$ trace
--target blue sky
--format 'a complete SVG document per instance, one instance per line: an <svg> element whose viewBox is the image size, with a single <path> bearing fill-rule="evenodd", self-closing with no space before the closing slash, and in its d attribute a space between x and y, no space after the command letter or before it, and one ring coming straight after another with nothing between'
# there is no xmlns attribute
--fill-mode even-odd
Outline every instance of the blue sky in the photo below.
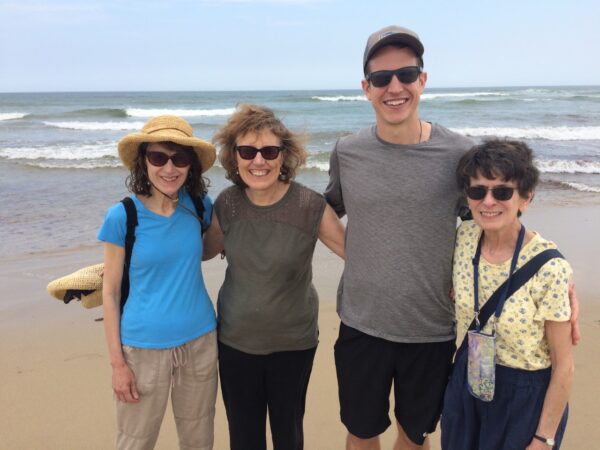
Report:
<svg viewBox="0 0 600 450"><path fill-rule="evenodd" d="M391 23L410 27L419 34L425 45L425 67L429 75L429 87L544 85L600 85L600 4L597 0L559 1L503 0L454 1L284 0L104 0L56 0L50 1L0 0L0 92L55 91L170 90L335 89L360 88L362 54L368 34Z"/></svg>

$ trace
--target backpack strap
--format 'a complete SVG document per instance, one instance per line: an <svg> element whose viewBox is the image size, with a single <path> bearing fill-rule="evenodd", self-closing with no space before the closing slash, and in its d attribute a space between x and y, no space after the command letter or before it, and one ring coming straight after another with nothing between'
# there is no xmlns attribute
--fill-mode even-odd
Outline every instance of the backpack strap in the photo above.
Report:
<svg viewBox="0 0 600 450"><path fill-rule="evenodd" d="M129 292L129 271L132 251L135 240L135 229L138 224L137 217L137 211L134 203L131 197L126 197L121 201L123 204L126 212L127 220L127 224L125 240L125 256L121 287L121 300L120 309L122 314L125 303L126 303Z"/></svg>
<svg viewBox="0 0 600 450"><path fill-rule="evenodd" d="M538 272L545 263L554 258L564 258L562 254L556 249L547 249L538 254L517 270L513 274L510 286L507 295L507 299L511 296ZM490 317L494 314L500 297L507 281L501 284L481 309L479 315L479 321L482 330ZM461 345L456 354L456 359L458 359L459 353L464 352L467 346L467 336L465 335ZM476 329L476 321L474 318L467 331Z"/></svg>

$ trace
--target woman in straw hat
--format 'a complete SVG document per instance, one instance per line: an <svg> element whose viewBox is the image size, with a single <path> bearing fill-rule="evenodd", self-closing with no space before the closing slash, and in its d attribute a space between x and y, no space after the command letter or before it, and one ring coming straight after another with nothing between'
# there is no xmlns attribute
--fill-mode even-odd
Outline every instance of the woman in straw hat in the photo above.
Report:
<svg viewBox="0 0 600 450"><path fill-rule="evenodd" d="M103 295L105 329L112 371L112 387L117 400L118 448L137 449L152 449L155 444L170 393L181 448L211 449L213 444L213 427L217 382L217 368L216 323L214 311L203 281L201 270L202 241L201 222L210 222L212 206L202 174L214 164L215 150L211 144L193 136L192 127L183 119L173 116L161 116L150 119L139 132L125 136L119 143L119 156L129 171L128 184L137 212L138 225L135 229L135 242L128 271L130 282L129 294L121 314L121 281L124 273L126 222L126 211L121 201L108 210L98 236L105 248ZM197 216L192 197L201 197L204 211L201 218Z"/></svg>
<svg viewBox="0 0 600 450"><path fill-rule="evenodd" d="M223 191L216 200L212 222L205 238L205 259L225 250L228 264L225 278L218 297L219 344L219 367L223 398L229 423L230 445L233 450L266 449L265 425L268 410L274 450L303 449L303 421L306 393L318 339L317 316L319 299L312 283L312 256L318 238L339 256L344 256L344 227L321 195L293 181L297 168L305 161L306 153L298 140L268 108L242 104L213 139L221 146L220 160L229 178L235 185Z"/></svg>

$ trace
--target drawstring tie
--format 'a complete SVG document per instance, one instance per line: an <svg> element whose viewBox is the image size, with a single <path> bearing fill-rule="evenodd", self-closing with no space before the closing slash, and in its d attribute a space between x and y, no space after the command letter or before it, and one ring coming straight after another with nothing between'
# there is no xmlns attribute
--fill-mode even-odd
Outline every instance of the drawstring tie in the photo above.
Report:
<svg viewBox="0 0 600 450"><path fill-rule="evenodd" d="M189 351L185 343L181 346L175 347L171 350L171 360L172 364L171 377L171 383L174 388L175 384L175 376L177 376L177 384L181 384L181 373L180 368L184 367L188 363L189 357Z"/></svg>

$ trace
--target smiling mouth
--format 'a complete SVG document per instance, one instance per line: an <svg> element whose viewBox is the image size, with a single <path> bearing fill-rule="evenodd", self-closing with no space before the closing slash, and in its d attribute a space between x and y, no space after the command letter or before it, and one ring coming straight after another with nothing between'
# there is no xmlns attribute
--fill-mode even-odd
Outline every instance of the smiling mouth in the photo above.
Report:
<svg viewBox="0 0 600 450"><path fill-rule="evenodd" d="M387 100L383 102L385 105L390 106L399 106L403 105L408 102L408 99L395 99L393 100Z"/></svg>
<svg viewBox="0 0 600 450"><path fill-rule="evenodd" d="M261 177L265 176L270 172L267 170L249 170L250 174L256 177Z"/></svg>
<svg viewBox="0 0 600 450"><path fill-rule="evenodd" d="M178 180L179 176L167 177L163 177L165 176L161 177L162 180L168 183L170 183L174 182Z"/></svg>
<svg viewBox="0 0 600 450"><path fill-rule="evenodd" d="M480 214L481 215L485 217L495 217L500 215L502 213L500 212L491 212L481 211Z"/></svg>

